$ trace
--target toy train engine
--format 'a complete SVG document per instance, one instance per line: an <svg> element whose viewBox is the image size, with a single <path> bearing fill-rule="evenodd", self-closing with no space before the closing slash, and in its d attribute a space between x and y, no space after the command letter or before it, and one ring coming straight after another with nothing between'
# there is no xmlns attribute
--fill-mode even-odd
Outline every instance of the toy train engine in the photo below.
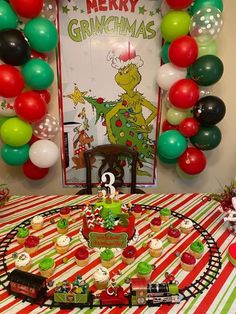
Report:
<svg viewBox="0 0 236 314"><path fill-rule="evenodd" d="M47 294L47 291L46 278L33 274L16 269L9 274L9 280L8 291L18 297L20 297L24 299L29 299L35 302L39 302L45 299Z"/></svg>
<svg viewBox="0 0 236 314"><path fill-rule="evenodd" d="M166 303L178 303L180 302L178 285L175 283L151 283L147 285L147 302L149 306Z"/></svg>

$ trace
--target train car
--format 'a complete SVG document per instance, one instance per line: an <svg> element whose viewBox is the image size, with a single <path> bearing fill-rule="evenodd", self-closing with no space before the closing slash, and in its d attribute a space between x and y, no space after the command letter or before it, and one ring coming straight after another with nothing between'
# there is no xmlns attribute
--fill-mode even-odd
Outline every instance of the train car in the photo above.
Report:
<svg viewBox="0 0 236 314"><path fill-rule="evenodd" d="M35 303L41 300L46 298L47 293L47 289L46 278L30 273L15 269L10 273L8 278L9 280L8 291L16 296L26 299L28 298Z"/></svg>
<svg viewBox="0 0 236 314"><path fill-rule="evenodd" d="M102 291L99 298L100 298L100 307L105 306L120 306L118 307L130 305L130 296L126 294L125 293L124 289L120 286L115 287L117 288L111 289L107 289Z"/></svg>
<svg viewBox="0 0 236 314"><path fill-rule="evenodd" d="M178 303L180 302L178 285L176 283L172 282L170 283L149 283L147 286L147 303L149 306L153 306L164 303Z"/></svg>

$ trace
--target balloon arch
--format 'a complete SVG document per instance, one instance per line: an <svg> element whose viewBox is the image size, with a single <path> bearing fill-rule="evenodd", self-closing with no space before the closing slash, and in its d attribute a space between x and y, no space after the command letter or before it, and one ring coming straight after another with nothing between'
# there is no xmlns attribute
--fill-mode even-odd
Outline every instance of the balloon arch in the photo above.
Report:
<svg viewBox="0 0 236 314"><path fill-rule="evenodd" d="M221 140L221 131L216 125L222 120L226 111L224 102L218 97L213 95L210 87L221 79L223 72L223 64L217 55L217 46L216 39L223 26L222 12L223 8L222 0L163 0L161 7L162 16L161 33L164 41L161 53L163 63L158 71L157 82L162 90L162 101L167 107L166 119L162 124L162 133L159 137L157 147L157 153L161 161L168 164L176 164L176 171L181 178L193 178L206 168L206 158L203 151L213 149L218 146ZM59 157L59 150L57 146L52 140L60 129L59 122L50 113L50 94L47 89L52 85L54 78L54 73L50 65L50 55L56 47L58 42L58 34L54 23L56 19L57 9L56 0L0 0L0 58L2 62L0 66L0 136L3 143L1 150L1 157L6 164L14 166L21 166L25 176L33 180L39 180L46 176Z"/></svg>

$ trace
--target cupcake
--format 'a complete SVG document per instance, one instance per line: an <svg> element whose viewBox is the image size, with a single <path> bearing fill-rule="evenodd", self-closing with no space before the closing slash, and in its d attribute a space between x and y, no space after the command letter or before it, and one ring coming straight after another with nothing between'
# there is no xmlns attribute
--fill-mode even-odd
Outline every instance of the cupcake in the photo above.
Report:
<svg viewBox="0 0 236 314"><path fill-rule="evenodd" d="M62 219L64 218L60 219L57 223L57 230L59 234L63 234L67 233L69 224L69 221L66 219Z"/></svg>
<svg viewBox="0 0 236 314"><path fill-rule="evenodd" d="M100 266L101 267L97 268L93 275L94 284L97 290L103 290L107 288L109 281L109 273L107 269L107 268Z"/></svg>
<svg viewBox="0 0 236 314"><path fill-rule="evenodd" d="M160 231L161 227L161 219L160 217L156 217L152 219L150 223L150 227L153 232L157 232Z"/></svg>
<svg viewBox="0 0 236 314"><path fill-rule="evenodd" d="M64 207L60 209L60 217L63 219L69 219L70 217L70 207Z"/></svg>
<svg viewBox="0 0 236 314"><path fill-rule="evenodd" d="M160 217L162 221L168 221L171 215L171 210L167 208L162 208L160 211Z"/></svg>
<svg viewBox="0 0 236 314"><path fill-rule="evenodd" d="M55 245L57 253L62 254L66 253L69 249L70 241L70 237L66 236L67 235L63 235L59 237L56 242L56 245Z"/></svg>
<svg viewBox="0 0 236 314"><path fill-rule="evenodd" d="M24 244L24 243L26 239L29 235L29 231L28 228L24 227L20 228L19 227L17 234L17 238L16 238L18 243L20 244Z"/></svg>
<svg viewBox="0 0 236 314"><path fill-rule="evenodd" d="M193 222L189 219L185 219L181 222L180 226L181 232L185 233L183 234L187 234L191 233L192 229L193 231Z"/></svg>
<svg viewBox="0 0 236 314"><path fill-rule="evenodd" d="M134 205L132 209L132 212L135 217L136 218L137 218L141 217L142 213L142 206L140 205Z"/></svg>
<svg viewBox="0 0 236 314"><path fill-rule="evenodd" d="M25 241L24 246L25 244L25 252L29 253L30 255L34 253L38 250L39 242L39 237L35 236L28 236Z"/></svg>
<svg viewBox="0 0 236 314"><path fill-rule="evenodd" d="M39 266L39 268L41 276L48 278L53 274L55 268L55 264L54 260L50 257L45 257L40 261Z"/></svg>
<svg viewBox="0 0 236 314"><path fill-rule="evenodd" d="M44 223L44 219L43 216L39 215L35 216L34 216L31 221L31 225L33 230L38 230L42 229Z"/></svg>
<svg viewBox="0 0 236 314"><path fill-rule="evenodd" d="M75 259L78 266L83 267L87 265L89 261L89 254L88 249L84 246L82 246L78 248L75 252Z"/></svg>
<svg viewBox="0 0 236 314"><path fill-rule="evenodd" d="M168 232L168 236L167 234L169 242L173 243L177 243L179 240L181 235L181 231L180 233L179 229L175 228L169 228Z"/></svg>
<svg viewBox="0 0 236 314"><path fill-rule="evenodd" d="M157 239L152 239L149 244L149 252L152 257L157 257L161 256L163 247L163 244L161 240Z"/></svg>
<svg viewBox="0 0 236 314"><path fill-rule="evenodd" d="M20 270L25 271L29 271L32 265L31 263L31 259L30 255L26 252L21 252L23 253L20 253L15 261L15 267Z"/></svg>
<svg viewBox="0 0 236 314"><path fill-rule="evenodd" d="M227 253L229 260L232 264L232 265L236 267L236 243L233 243L229 245L228 249L228 253Z"/></svg>
<svg viewBox="0 0 236 314"><path fill-rule="evenodd" d="M110 268L115 262L115 256L112 250L110 249L106 249L100 253L100 257L102 266L107 267L105 268Z"/></svg>
<svg viewBox="0 0 236 314"><path fill-rule="evenodd" d="M136 269L137 271L137 277L140 278L146 278L144 279L149 280L151 276L153 270L152 266L147 263L148 262L139 262Z"/></svg>
<svg viewBox="0 0 236 314"><path fill-rule="evenodd" d="M196 259L200 259L202 256L204 251L204 247L202 242L199 240L194 241L190 246L190 250L189 251Z"/></svg>
<svg viewBox="0 0 236 314"><path fill-rule="evenodd" d="M181 268L186 271L190 271L193 270L194 267L196 263L196 261L195 257L191 254L187 252L184 252L181 257Z"/></svg>
<svg viewBox="0 0 236 314"><path fill-rule="evenodd" d="M135 247L130 245L131 246L127 246L123 251L121 256L122 260L125 264L129 264L128 265L133 263L136 257L137 251Z"/></svg>

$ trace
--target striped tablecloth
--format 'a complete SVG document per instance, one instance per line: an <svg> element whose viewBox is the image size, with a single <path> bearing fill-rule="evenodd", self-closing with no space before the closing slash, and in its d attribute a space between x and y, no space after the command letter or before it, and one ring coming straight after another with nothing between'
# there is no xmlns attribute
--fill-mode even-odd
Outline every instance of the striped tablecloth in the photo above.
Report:
<svg viewBox="0 0 236 314"><path fill-rule="evenodd" d="M115 313L172 313L195 313L199 314L212 313L216 314L220 313L231 314L236 313L236 269L227 259L227 249L230 244L235 241L235 237L228 232L223 222L223 217L215 202L208 202L203 194L169 194L121 195L124 204L129 202L157 206L164 206L192 218L206 229L214 238L220 248L222 256L222 268L219 276L212 286L196 297L172 306L163 305L155 308L142 307L122 308L103 308L63 310L56 308L39 307L19 300L8 294L6 290L1 288L0 293L0 313L18 314L29 313ZM164 243L164 254L158 258L151 257L148 252L147 244L150 240L150 232L149 221L159 213L149 212L137 220L137 228L139 232L139 240L136 246L138 250L138 256L136 261L146 261L151 264L155 264L156 268L152 275L152 280L162 282L166 271L175 275L181 286L188 285L204 272L208 261L207 247L204 255L198 262L193 271L189 273L182 270L179 265L179 259L174 252L186 250L192 241L201 235L195 230L189 235L182 235L180 241L174 245L169 243L166 237L167 230L170 224L180 225L181 221L174 217L164 224L160 232L151 236L161 238ZM68 235L72 238L71 248L67 254L61 256L55 252L53 240L58 236L56 229L56 223L52 223L52 217L56 222L59 217L58 213L46 219L44 227L41 231L29 231L33 234L41 236L39 251L32 256L33 263L32 272L39 275L38 266L39 260L46 255L53 257L56 262L56 271L50 279L55 282L68 279L73 281L78 273L93 286L92 275L96 267L100 264L98 252L91 250L90 265L83 268L78 267L74 260L74 251L81 244L78 237L82 219L77 211L72 214ZM23 220L52 209L68 205L81 204L88 200L94 201L96 196L86 196L64 195L62 196L13 196L5 206L0 209L0 239ZM135 264L126 266L121 262L120 253L116 253L116 262L110 271L110 275L117 278L118 283L124 284L125 278L135 276ZM14 238L7 251L6 261L9 272L14 269L13 252L23 252L23 248ZM67 262L63 261L66 256Z"/></svg>

